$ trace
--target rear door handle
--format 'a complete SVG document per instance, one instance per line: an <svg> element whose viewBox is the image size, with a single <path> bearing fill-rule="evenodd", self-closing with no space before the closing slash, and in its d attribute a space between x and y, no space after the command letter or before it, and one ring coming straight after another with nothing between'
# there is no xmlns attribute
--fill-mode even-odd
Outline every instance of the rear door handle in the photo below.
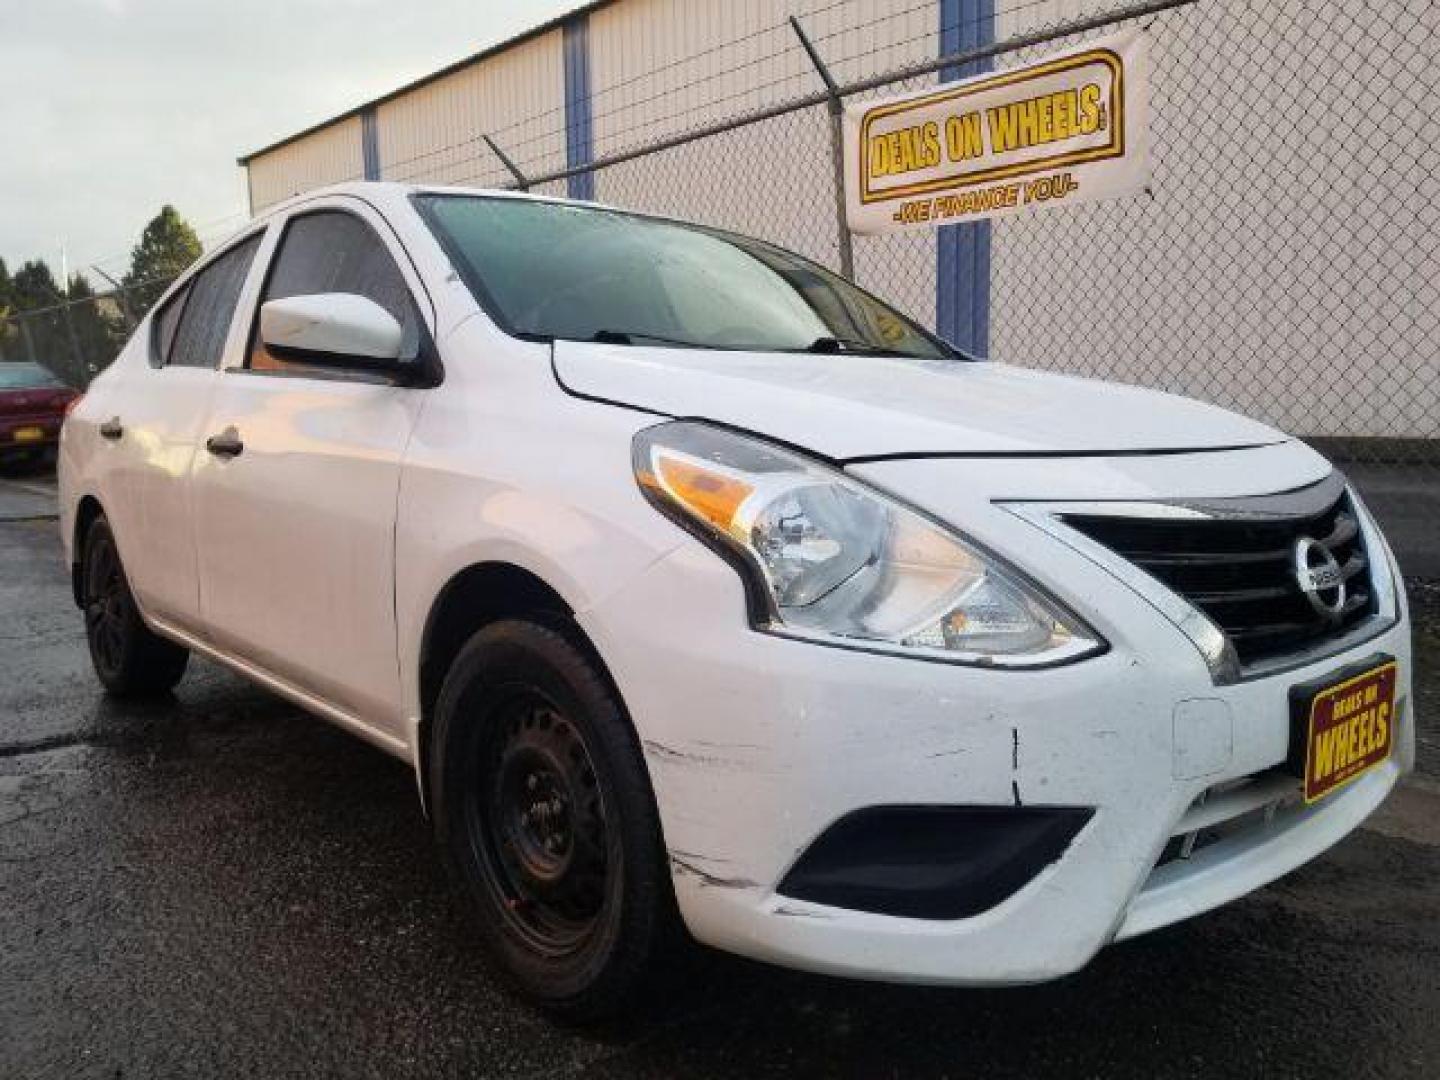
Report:
<svg viewBox="0 0 1440 1080"><path fill-rule="evenodd" d="M101 424L98 430L100 435L105 438L111 440L117 440L121 438L124 430L118 415Z"/></svg>
<svg viewBox="0 0 1440 1080"><path fill-rule="evenodd" d="M231 426L219 433L208 438L206 442L206 450L213 455L223 458L233 458L239 456L243 451L244 445L235 427Z"/></svg>

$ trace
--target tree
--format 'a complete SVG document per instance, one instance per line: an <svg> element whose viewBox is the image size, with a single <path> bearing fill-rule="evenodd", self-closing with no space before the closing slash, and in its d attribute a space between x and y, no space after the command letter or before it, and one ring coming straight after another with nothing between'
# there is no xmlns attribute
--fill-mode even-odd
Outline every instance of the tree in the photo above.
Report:
<svg viewBox="0 0 1440 1080"><path fill-rule="evenodd" d="M50 367L71 352L66 336L59 306L65 298L44 260L31 260L24 263L15 273L11 282L11 295L19 317L19 341L16 346L20 356Z"/></svg>
<svg viewBox="0 0 1440 1080"><path fill-rule="evenodd" d="M138 243L132 251L130 268L122 282L127 288L131 308L137 318L142 317L173 279L186 269L202 253L202 246L194 230L173 207L167 204L146 226Z"/></svg>
<svg viewBox="0 0 1440 1080"><path fill-rule="evenodd" d="M14 275L11 286L13 299L18 311L27 311L52 307L61 302L64 297L48 265L42 260L27 260Z"/></svg>

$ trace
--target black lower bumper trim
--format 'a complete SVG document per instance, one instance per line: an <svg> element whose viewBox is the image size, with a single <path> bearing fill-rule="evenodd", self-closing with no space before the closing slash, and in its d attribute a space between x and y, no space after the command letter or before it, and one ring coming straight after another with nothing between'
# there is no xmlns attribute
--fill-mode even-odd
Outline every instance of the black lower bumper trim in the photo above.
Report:
<svg viewBox="0 0 1440 1080"><path fill-rule="evenodd" d="M934 920L953 920L981 914L1008 898L1059 858L1095 812L1088 807L889 806L868 808L848 814L825 831L805 852L781 882L778 893L794 899L878 914Z"/></svg>

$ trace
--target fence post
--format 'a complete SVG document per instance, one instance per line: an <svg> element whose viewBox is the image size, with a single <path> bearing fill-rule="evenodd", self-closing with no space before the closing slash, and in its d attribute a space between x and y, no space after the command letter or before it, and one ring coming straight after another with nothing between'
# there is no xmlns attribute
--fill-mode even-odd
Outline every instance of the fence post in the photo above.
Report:
<svg viewBox="0 0 1440 1080"><path fill-rule="evenodd" d="M72 378L77 377L82 381L82 385L88 384L90 374L89 365L81 347L73 322L71 308L74 302L69 299L67 286L67 298L62 307L62 313L74 365Z"/></svg>
<svg viewBox="0 0 1440 1080"><path fill-rule="evenodd" d="M128 298L127 290L109 274L97 266L92 266L93 270L112 286L119 307L127 336L133 333L136 323Z"/></svg>
<svg viewBox="0 0 1440 1080"><path fill-rule="evenodd" d="M528 191L530 184L527 178L508 156L488 134L482 134L482 138L492 151L514 178L520 191Z"/></svg>
<svg viewBox="0 0 1440 1080"><path fill-rule="evenodd" d="M28 361L32 364L38 364L33 341L26 315L22 312L17 314L17 321L20 327L22 338L24 342Z"/></svg>
<svg viewBox="0 0 1440 1080"><path fill-rule="evenodd" d="M845 201L843 131L843 102L838 86L796 16L792 15L789 20L803 47L825 86L831 120L832 164L834 177L837 232L841 275L849 280L854 276L852 240L848 225Z"/></svg>

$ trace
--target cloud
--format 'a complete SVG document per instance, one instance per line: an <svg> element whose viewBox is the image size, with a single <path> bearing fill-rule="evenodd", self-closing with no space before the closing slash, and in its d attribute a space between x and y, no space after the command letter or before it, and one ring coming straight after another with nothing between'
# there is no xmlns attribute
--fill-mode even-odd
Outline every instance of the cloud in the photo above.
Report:
<svg viewBox="0 0 1440 1080"><path fill-rule="evenodd" d="M172 203L204 233L233 230L246 203L243 173L234 163L237 155L316 122L576 5L559 0L518 4L497 0L244 0L48 0L7 6L0 58L0 254L11 266L36 255L57 263L61 242L67 246L72 268L98 261L111 272L123 268L141 228L163 203Z"/></svg>

